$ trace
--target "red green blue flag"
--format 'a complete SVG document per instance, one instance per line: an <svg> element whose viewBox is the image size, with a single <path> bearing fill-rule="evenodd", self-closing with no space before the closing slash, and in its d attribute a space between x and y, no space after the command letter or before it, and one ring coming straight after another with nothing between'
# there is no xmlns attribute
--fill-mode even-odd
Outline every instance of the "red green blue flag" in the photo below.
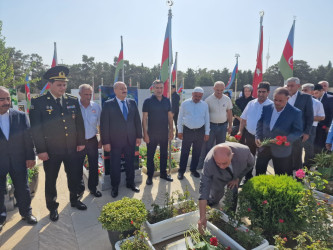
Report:
<svg viewBox="0 0 333 250"><path fill-rule="evenodd" d="M174 62L172 73L172 85L176 85L177 75L177 54L176 52L175 64Z"/></svg>
<svg viewBox="0 0 333 250"><path fill-rule="evenodd" d="M230 77L227 85L225 89L229 89L232 85L237 76L238 72L238 62L237 62L232 73Z"/></svg>
<svg viewBox="0 0 333 250"><path fill-rule="evenodd" d="M30 87L29 80L29 76L27 73L26 77L25 82L26 80L25 89L26 95L27 109L27 113L29 113L29 111L31 103Z"/></svg>
<svg viewBox="0 0 333 250"><path fill-rule="evenodd" d="M123 46L122 35L121 37L121 48L118 58L115 72L114 83L116 83L118 81L119 75L120 70L123 70L124 61L123 54Z"/></svg>
<svg viewBox="0 0 333 250"><path fill-rule="evenodd" d="M285 80L293 76L293 56L294 38L295 24L295 20L294 20L285 45L279 64L279 68L282 75L284 79Z"/></svg>
<svg viewBox="0 0 333 250"><path fill-rule="evenodd" d="M162 56L161 67L160 75L160 79L164 84L164 88L163 95L168 98L169 86L169 79L172 61L172 50L171 29L171 20L172 16L171 14L171 10L169 10L168 21L166 30L165 34L163 50Z"/></svg>
<svg viewBox="0 0 333 250"><path fill-rule="evenodd" d="M262 82L263 77L262 66L262 61L263 43L263 24L262 26L263 19L263 15L261 15L260 20L260 26L259 43L257 53L256 67L254 72L253 83L252 82L253 90L253 97L257 98L257 88L260 82Z"/></svg>
<svg viewBox="0 0 333 250"><path fill-rule="evenodd" d="M56 42L54 42L54 55L52 61L51 68L52 68L58 65L57 60L57 55ZM45 93L49 90L50 86L51 85L47 82L41 91L40 94L41 95Z"/></svg>
<svg viewBox="0 0 333 250"><path fill-rule="evenodd" d="M177 93L181 93L183 90L183 86L182 83L177 91Z"/></svg>

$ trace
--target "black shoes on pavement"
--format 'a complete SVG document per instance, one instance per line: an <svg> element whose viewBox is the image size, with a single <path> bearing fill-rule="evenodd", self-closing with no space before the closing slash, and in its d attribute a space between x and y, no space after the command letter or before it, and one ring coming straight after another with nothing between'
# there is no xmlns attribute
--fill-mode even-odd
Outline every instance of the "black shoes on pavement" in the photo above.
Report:
<svg viewBox="0 0 333 250"><path fill-rule="evenodd" d="M22 217L22 221L23 220L27 221L27 223L32 225L37 223L37 221L36 217L32 215L27 215L29 216Z"/></svg>
<svg viewBox="0 0 333 250"><path fill-rule="evenodd" d="M200 178L200 174L195 170L193 171L191 171L191 175L197 178Z"/></svg>
<svg viewBox="0 0 333 250"><path fill-rule="evenodd" d="M140 191L140 189L139 188L134 185L136 184L127 184L126 187L137 193L141 192Z"/></svg>
<svg viewBox="0 0 333 250"><path fill-rule="evenodd" d="M90 194L94 195L96 198L97 196L97 198L102 196L102 193L100 191L96 190L94 191L90 191Z"/></svg>
<svg viewBox="0 0 333 250"><path fill-rule="evenodd" d="M115 198L118 196L118 187L112 187L111 194L112 197Z"/></svg>
<svg viewBox="0 0 333 250"><path fill-rule="evenodd" d="M83 203L81 201L77 200L75 203L71 203L71 207L75 207L79 210L86 210L87 208L87 206Z"/></svg>
<svg viewBox="0 0 333 250"><path fill-rule="evenodd" d="M57 209L53 209L55 210L51 210L50 213L50 220L55 221L57 221L59 219L59 215Z"/></svg>

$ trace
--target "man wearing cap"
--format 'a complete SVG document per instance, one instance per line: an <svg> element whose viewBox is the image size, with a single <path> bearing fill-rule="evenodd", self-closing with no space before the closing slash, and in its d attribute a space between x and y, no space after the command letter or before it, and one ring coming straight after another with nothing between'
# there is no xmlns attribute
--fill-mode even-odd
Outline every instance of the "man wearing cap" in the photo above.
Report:
<svg viewBox="0 0 333 250"><path fill-rule="evenodd" d="M80 197L79 184L81 179L79 174L82 167L79 163L78 152L85 148L85 136L84 125L79 103L77 98L71 95L65 93L67 86L69 68L62 66L57 66L50 69L44 74L44 78L49 81L50 91L46 94L36 98L32 99L30 110L31 129L34 142L39 159L43 161L45 176L45 189L46 205L50 212L50 220L57 221L59 217L57 209L59 205L56 201L57 195L56 182L60 167L63 161L67 175L71 206L81 210L88 209L79 199Z"/></svg>
<svg viewBox="0 0 333 250"><path fill-rule="evenodd" d="M182 144L180 162L180 167L178 173L178 179L181 180L184 178L184 174L186 170L187 163L191 146L192 146L192 159L190 167L191 174L198 179L201 175L196 171L200 155L203 142L209 139L210 126L209 111L207 103L201 100L204 92L201 87L196 87L192 94L192 98L185 100L181 105L178 118L178 137L183 140Z"/></svg>

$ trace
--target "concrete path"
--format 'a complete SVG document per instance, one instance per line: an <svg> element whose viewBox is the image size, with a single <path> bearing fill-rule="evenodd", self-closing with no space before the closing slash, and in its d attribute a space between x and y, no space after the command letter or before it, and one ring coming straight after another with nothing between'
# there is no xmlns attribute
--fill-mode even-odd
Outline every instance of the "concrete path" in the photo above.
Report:
<svg viewBox="0 0 333 250"><path fill-rule="evenodd" d="M34 250L38 249L57 250L70 250L74 249L87 250L102 250L111 249L110 243L108 238L107 231L102 229L101 225L97 219L100 213L102 206L109 202L118 200L125 196L142 199L148 209L153 202L162 205L164 201L165 193L171 193L176 190L185 191L186 185L194 199L198 199L199 179L193 177L186 171L184 180L180 181L177 178L177 173L172 174L174 181L170 183L155 177L152 186L145 186L147 176L143 173L143 180L140 186L140 193L135 193L125 187L119 188L119 195L115 200L110 196L110 190L102 191L103 196L100 198L95 198L86 191L82 200L88 207L87 211L80 211L70 206L66 175L62 166L57 182L58 198L57 200L60 204L58 211L60 216L58 222L51 222L49 218L49 212L46 207L44 193L44 187L45 175L42 167L40 167L39 176L39 185L35 196L32 201L32 211L38 220L38 224L33 226L29 225L24 221L22 221L17 208L14 211L8 212L7 222L0 234L0 250L15 249ZM268 172L272 173L271 167Z"/></svg>

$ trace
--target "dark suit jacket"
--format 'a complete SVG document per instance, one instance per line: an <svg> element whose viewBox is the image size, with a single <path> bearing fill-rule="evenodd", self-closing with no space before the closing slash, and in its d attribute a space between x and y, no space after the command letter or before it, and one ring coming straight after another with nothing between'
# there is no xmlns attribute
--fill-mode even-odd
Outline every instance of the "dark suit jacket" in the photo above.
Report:
<svg viewBox="0 0 333 250"><path fill-rule="evenodd" d="M303 133L308 134L310 134L311 131L314 118L313 108L313 104L311 95L301 93L298 90L296 100L294 106L295 107L302 111L303 131Z"/></svg>
<svg viewBox="0 0 333 250"><path fill-rule="evenodd" d="M85 132L83 120L80 107L78 102L78 98L68 94L66 94L62 101L62 110L57 104L50 92L46 94L31 100L30 117L32 134L37 153L47 152L49 154L68 154L76 152L76 146L85 144Z"/></svg>
<svg viewBox="0 0 333 250"><path fill-rule="evenodd" d="M1 161L0 166L0 175L7 175L8 171L10 164L14 170L18 171L26 169L26 160L35 160L35 155L33 149L33 143L29 131L30 125L25 113L10 108L9 110L10 132L8 141L0 128L0 157Z"/></svg>
<svg viewBox="0 0 333 250"><path fill-rule="evenodd" d="M333 111L333 96L331 95L327 95L327 93L326 92L323 96L321 101L323 105L325 114L325 118L324 120L319 122L318 125L318 127L327 126L325 127L330 127L332 121Z"/></svg>
<svg viewBox="0 0 333 250"><path fill-rule="evenodd" d="M172 113L175 114L179 113L179 108L180 96L176 93L178 92L174 92L173 94L172 92L171 105Z"/></svg>
<svg viewBox="0 0 333 250"><path fill-rule="evenodd" d="M140 117L138 109L135 100L126 98L126 101L128 109L128 115L127 120L125 120L116 98L113 99L106 101L102 109L100 125L101 137L103 145L107 144L111 144L111 151L113 147L122 147L127 144L134 146L137 138L142 138L142 130Z"/></svg>
<svg viewBox="0 0 333 250"><path fill-rule="evenodd" d="M287 104L277 120L271 132L270 123L274 107L274 103L263 107L262 115L257 124L256 133L255 137L262 141L265 139L273 139L277 136L287 136L287 141L290 142L290 146L281 146L273 144L270 144L272 155L279 158L286 157L290 155L292 150L292 143L300 137L303 132L302 123L302 115L301 111L287 103Z"/></svg>

